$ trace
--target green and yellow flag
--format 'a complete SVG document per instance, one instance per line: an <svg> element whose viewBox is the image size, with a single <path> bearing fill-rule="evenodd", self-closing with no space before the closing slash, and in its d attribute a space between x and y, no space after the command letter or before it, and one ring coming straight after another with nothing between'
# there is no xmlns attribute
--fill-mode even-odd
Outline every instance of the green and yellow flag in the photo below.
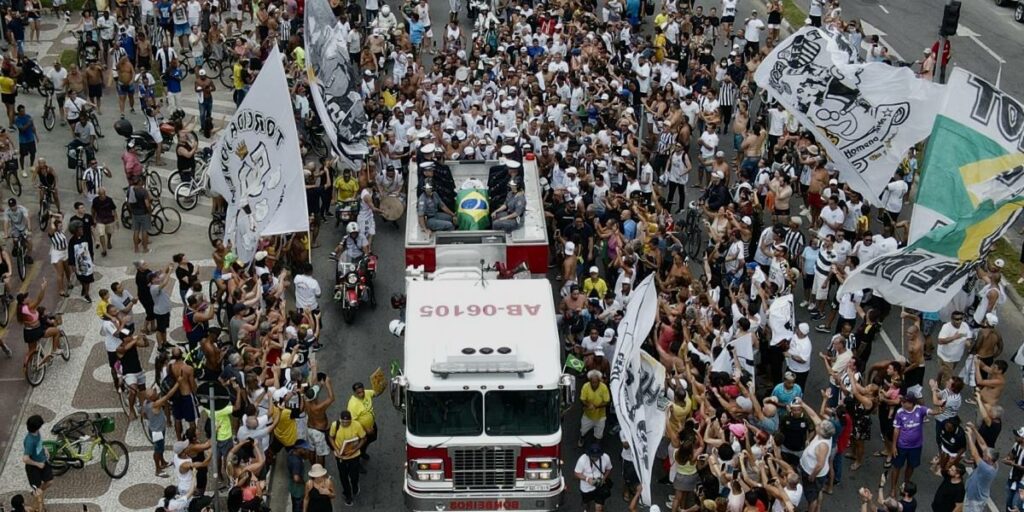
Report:
<svg viewBox="0 0 1024 512"><path fill-rule="evenodd" d="M488 194L487 189L474 189L461 189L456 197L457 211L457 224L460 231L484 230L490 228L490 216Z"/></svg>
<svg viewBox="0 0 1024 512"><path fill-rule="evenodd" d="M933 126L924 157L923 170L910 227L910 243L905 249L864 262L848 278L841 292L871 288L894 304L925 311L938 311L951 301L964 287L974 270L1020 214L1024 205L1024 108L1022 104L978 77L958 68L952 74L946 90L946 99Z"/></svg>

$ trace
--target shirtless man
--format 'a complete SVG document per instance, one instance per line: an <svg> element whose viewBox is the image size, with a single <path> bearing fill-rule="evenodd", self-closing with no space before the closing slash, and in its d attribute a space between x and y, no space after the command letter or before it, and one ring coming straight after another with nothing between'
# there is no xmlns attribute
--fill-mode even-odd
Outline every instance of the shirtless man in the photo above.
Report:
<svg viewBox="0 0 1024 512"><path fill-rule="evenodd" d="M820 157L815 159L814 167L811 173L810 183L808 187L807 203L810 207L812 219L812 225L817 225L820 213L825 204L821 197L821 193L827 186L829 179L828 171L824 167L825 163L825 159Z"/></svg>
<svg viewBox="0 0 1024 512"><path fill-rule="evenodd" d="M327 416L327 409L336 401L332 385L329 376L318 372L316 375L318 384L320 388L315 400L304 400L305 411L308 417L307 424L309 430L307 436L315 451L317 462L322 464L326 455L330 453L330 446L327 439L330 423Z"/></svg>
<svg viewBox="0 0 1024 512"><path fill-rule="evenodd" d="M171 356L172 363L170 369L170 374L178 384L178 392L171 399L175 433L178 440L182 440L184 430L181 423L186 422L194 426L198 416L196 401L193 393L197 386L194 371L183 359L183 354L180 347L174 347Z"/></svg>
<svg viewBox="0 0 1024 512"><path fill-rule="evenodd" d="M730 184L732 180L729 163L725 160L725 153L722 151L717 151L711 164L712 172L717 171L721 172L725 179L726 187Z"/></svg>
<svg viewBox="0 0 1024 512"><path fill-rule="evenodd" d="M1008 367L1007 362L1002 360L994 361L992 365L987 365L976 359L975 372L975 384L979 395L983 403L990 407L997 404L1005 384L1005 373ZM987 373L987 378L982 376Z"/></svg>
<svg viewBox="0 0 1024 512"><path fill-rule="evenodd" d="M104 67L98 62L92 62L84 70L85 79L88 91L88 100L96 106L96 111L97 115L101 114L101 104L104 81Z"/></svg>
<svg viewBox="0 0 1024 512"><path fill-rule="evenodd" d="M925 371L924 346L924 341L918 324L914 322L906 328L906 351L907 365L904 369L903 376L905 384L908 389L917 386L923 387Z"/></svg>
<svg viewBox="0 0 1024 512"><path fill-rule="evenodd" d="M200 348L204 355L204 369L207 375L212 376L220 376L222 369L223 351L217 346L216 341L221 331L218 327L210 327L207 333L200 342ZM213 306L208 306L212 310Z"/></svg>
<svg viewBox="0 0 1024 512"><path fill-rule="evenodd" d="M116 90L118 97L120 115L124 116L126 100L130 108L131 112L135 113L134 102L134 87L135 70L130 60L126 57L122 57L117 64L116 70L117 74L116 81Z"/></svg>
<svg viewBox="0 0 1024 512"><path fill-rule="evenodd" d="M987 366L991 366L994 362L996 358L1000 356L1004 348L1002 337L995 328L998 324L998 317L993 313L987 313L982 320L981 326L977 332L973 349L978 360ZM982 371L982 376L987 378L988 374Z"/></svg>
<svg viewBox="0 0 1024 512"><path fill-rule="evenodd" d="M767 131L762 124L759 123L751 129L743 129L744 137L740 148L743 155L743 160L740 166L743 173L753 180L757 170L758 161L760 160L767 135Z"/></svg>

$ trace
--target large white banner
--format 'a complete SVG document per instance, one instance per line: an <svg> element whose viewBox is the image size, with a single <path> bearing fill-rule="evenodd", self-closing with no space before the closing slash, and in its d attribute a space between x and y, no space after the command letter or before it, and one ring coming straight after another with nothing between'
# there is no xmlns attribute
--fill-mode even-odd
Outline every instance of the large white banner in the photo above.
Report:
<svg viewBox="0 0 1024 512"><path fill-rule="evenodd" d="M364 101L360 92L361 81L358 62L353 62L348 51L348 35L333 13L328 0L307 0L304 12L304 31L308 82L315 107L330 142L337 154L351 160L368 153L368 129Z"/></svg>
<svg viewBox="0 0 1024 512"><path fill-rule="evenodd" d="M302 161L296 127L290 101L282 100L290 97L281 57L275 46L264 63L255 82L227 126L223 129L214 149L209 171L211 189L228 201L227 216L225 222L225 241L231 241L241 262L249 262L255 253L259 236L305 231L309 230Z"/></svg>
<svg viewBox="0 0 1024 512"><path fill-rule="evenodd" d="M615 354L611 364L610 390L621 428L628 440L642 488L642 499L644 504L651 504L650 493L651 475L656 451L664 433L667 402L665 398L665 367L642 350L641 346L653 328L658 310L658 298L653 274L640 283L631 295L623 320L619 323Z"/></svg>
<svg viewBox="0 0 1024 512"><path fill-rule="evenodd" d="M842 180L864 196L865 201L876 206L881 204L879 198L909 148L928 136L942 95L942 86L917 78L909 68L896 68L883 63L850 64L850 50L843 37L812 27L805 27L783 41L759 66L755 75L756 82L791 113L802 126L812 132L838 167Z"/></svg>
<svg viewBox="0 0 1024 512"><path fill-rule="evenodd" d="M952 71L924 156L923 170L911 223L910 244L904 249L863 263L847 279L840 293L869 288L892 303L924 311L939 311L968 288L977 267L995 243L1012 225L1024 205L1024 106L978 76L958 68Z"/></svg>

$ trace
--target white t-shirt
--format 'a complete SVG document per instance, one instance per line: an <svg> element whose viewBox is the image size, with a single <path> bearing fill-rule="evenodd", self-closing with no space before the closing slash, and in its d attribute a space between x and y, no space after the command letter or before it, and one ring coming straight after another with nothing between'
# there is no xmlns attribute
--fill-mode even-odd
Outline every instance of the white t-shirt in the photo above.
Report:
<svg viewBox="0 0 1024 512"><path fill-rule="evenodd" d="M583 454L577 461L574 471L583 475L584 479L580 480L580 488L581 492L586 493L596 490L596 488L585 480L587 479L603 479L604 473L612 469L612 463L610 457L606 454L602 454L599 460L595 462L586 454Z"/></svg>
<svg viewBox="0 0 1024 512"><path fill-rule="evenodd" d="M838 207L834 208L826 207L821 210L820 217L822 220L822 224L819 230L819 236L824 237L831 234L835 234L836 230L831 227L830 224L838 224L841 228L846 216L843 209Z"/></svg>
<svg viewBox="0 0 1024 512"><path fill-rule="evenodd" d="M886 187L883 193L883 197L885 201L885 207L887 211L894 214L898 214L902 210L904 196L908 192L909 187L905 181L898 179L889 183Z"/></svg>
<svg viewBox="0 0 1024 512"><path fill-rule="evenodd" d="M893 237L884 237L881 233L873 236L874 245L878 247L878 251L876 255L880 255L889 254L898 251L898 241ZM862 258L861 263L865 262Z"/></svg>
<svg viewBox="0 0 1024 512"><path fill-rule="evenodd" d="M51 67L46 75L51 81L56 91L64 91L64 83L68 74L67 69L62 67L59 71Z"/></svg>
<svg viewBox="0 0 1024 512"><path fill-rule="evenodd" d="M812 345L809 337L801 337L795 334L790 343L789 353L802 359L804 362L799 362L792 358L787 358L787 365L790 370L797 373L805 373L810 371L811 365L811 361Z"/></svg>
<svg viewBox="0 0 1024 512"><path fill-rule="evenodd" d="M868 262L875 257L880 254L879 246L873 242L871 245L865 245L863 241L859 241L855 245L851 254L857 256L861 264L867 263Z"/></svg>
<svg viewBox="0 0 1024 512"><path fill-rule="evenodd" d="M761 33L765 27L765 23L757 18L752 18L746 23L745 30L745 36L746 41L756 43L760 41Z"/></svg>
<svg viewBox="0 0 1024 512"><path fill-rule="evenodd" d="M723 0L722 5L722 17L735 16L738 0Z"/></svg>
<svg viewBox="0 0 1024 512"><path fill-rule="evenodd" d="M966 347L966 343L970 337L970 329L965 322L961 322L959 328L954 327L952 322L946 322L942 327L938 335L938 339L950 337L956 334L957 338L946 344L937 344L937 354L941 360L950 363L959 362L962 358Z"/></svg>
<svg viewBox="0 0 1024 512"><path fill-rule="evenodd" d="M718 147L719 142L719 138L716 133L705 130L700 137L700 141L704 143L700 147L700 153L702 158L707 159L714 157Z"/></svg>
<svg viewBox="0 0 1024 512"><path fill-rule="evenodd" d="M314 277L302 274L298 274L293 280L295 292L296 308L313 309L318 309L317 299L321 294L321 289L319 283Z"/></svg>
<svg viewBox="0 0 1024 512"><path fill-rule="evenodd" d="M768 110L769 118L769 122L768 131L769 135L778 137L783 135L784 133L786 117L785 112L780 108L771 108Z"/></svg>
<svg viewBox="0 0 1024 512"><path fill-rule="evenodd" d="M838 312L839 316L843 319L848 320L856 319L857 315L856 306L863 300L863 292L859 291L853 291L855 292L844 293L839 297Z"/></svg>
<svg viewBox="0 0 1024 512"><path fill-rule="evenodd" d="M687 103L685 101L681 103L680 108L684 116L686 116L689 126L694 127L696 124L696 119L697 115L700 110L700 106L695 102L691 102Z"/></svg>
<svg viewBox="0 0 1024 512"><path fill-rule="evenodd" d="M100 334L104 340L105 350L108 352L115 352L121 343L121 340L115 336L118 330L116 325L112 320L104 319L101 325Z"/></svg>

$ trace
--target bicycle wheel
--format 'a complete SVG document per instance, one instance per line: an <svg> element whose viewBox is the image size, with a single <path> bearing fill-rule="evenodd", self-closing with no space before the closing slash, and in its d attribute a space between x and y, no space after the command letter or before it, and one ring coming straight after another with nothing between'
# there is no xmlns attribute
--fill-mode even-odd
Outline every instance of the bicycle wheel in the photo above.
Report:
<svg viewBox="0 0 1024 512"><path fill-rule="evenodd" d="M153 171L148 171L145 176L147 190L155 197L160 198L162 186L160 175Z"/></svg>
<svg viewBox="0 0 1024 512"><path fill-rule="evenodd" d="M49 202L45 199L40 205L39 210L37 215L40 229L42 231L46 229L46 224L48 220L49 214Z"/></svg>
<svg viewBox="0 0 1024 512"><path fill-rule="evenodd" d="M55 125L55 109L52 107L47 107L44 109L43 120L43 124L47 131L52 131Z"/></svg>
<svg viewBox="0 0 1024 512"><path fill-rule="evenodd" d="M127 203L123 203L121 209L120 219L123 227L126 229L132 229L132 217L130 212L127 206Z"/></svg>
<svg viewBox="0 0 1024 512"><path fill-rule="evenodd" d="M26 372L25 373L26 379L31 386L35 387L42 383L45 377L46 367L43 363L44 357L41 350L37 349L30 361Z"/></svg>
<svg viewBox="0 0 1024 512"><path fill-rule="evenodd" d="M20 278L23 282L27 273L27 264L25 258L24 249L19 241L16 246L17 248L17 256L15 256L16 262L17 271Z"/></svg>
<svg viewBox="0 0 1024 512"><path fill-rule="evenodd" d="M142 429L144 435L149 442L152 442L152 436L153 434L150 429L148 420L141 412L141 406L140 404L141 400L138 396L136 399L136 416ZM139 393L143 393L146 391L144 390Z"/></svg>
<svg viewBox="0 0 1024 512"><path fill-rule="evenodd" d="M158 217L162 218L162 227L161 232L165 234L174 234L180 229L182 221L180 212L172 207L161 207L157 215Z"/></svg>
<svg viewBox="0 0 1024 512"><path fill-rule="evenodd" d="M115 441L107 441L102 445L101 464L104 470L111 478L118 479L122 478L127 473L129 466L129 454L127 448L122 442L114 440Z"/></svg>
<svg viewBox="0 0 1024 512"><path fill-rule="evenodd" d="M8 187L13 194L20 197L22 193L22 186L20 182L20 179L16 171L14 172L9 172L6 177L6 182Z"/></svg>
<svg viewBox="0 0 1024 512"><path fill-rule="evenodd" d="M104 137L101 128L98 118L94 116L91 116L91 123L96 133L96 136L101 138Z"/></svg>
<svg viewBox="0 0 1024 512"><path fill-rule="evenodd" d="M84 189L84 168L80 165L76 167L76 189L79 194L83 193ZM79 149L79 151L83 151L83 149Z"/></svg>
<svg viewBox="0 0 1024 512"><path fill-rule="evenodd" d="M174 193L175 191L183 182L181 178L180 171L175 171L167 178L167 187L169 192Z"/></svg>
<svg viewBox="0 0 1024 512"><path fill-rule="evenodd" d="M234 83L233 82L233 65L223 68L219 78L220 81L224 87L230 89L228 90L233 90Z"/></svg>
<svg viewBox="0 0 1024 512"><path fill-rule="evenodd" d="M217 239L218 240L223 240L225 228L223 220L215 219L210 222L208 230L208 234L211 244L215 243Z"/></svg>
<svg viewBox="0 0 1024 512"><path fill-rule="evenodd" d="M49 461L52 471L55 476L60 476L67 472L70 467L67 460L71 458L69 453L56 441L50 440L45 440L41 442L49 457Z"/></svg>
<svg viewBox="0 0 1024 512"><path fill-rule="evenodd" d="M65 361L69 361L71 357L71 349L69 341L64 331L61 329L60 331L58 347L60 351L61 358Z"/></svg>
<svg viewBox="0 0 1024 512"><path fill-rule="evenodd" d="M700 230L693 230L687 233L685 248L687 254L692 258L697 258L700 252L702 240L702 236Z"/></svg>
<svg viewBox="0 0 1024 512"><path fill-rule="evenodd" d="M0 327L5 327L8 325L10 317L10 302L5 298L0 298L0 307L2 307L2 310L0 310Z"/></svg>
<svg viewBox="0 0 1024 512"><path fill-rule="evenodd" d="M198 203L199 195L197 191L194 191L191 183L181 183L175 190L174 194L177 205L186 211L189 211L196 207Z"/></svg>
<svg viewBox="0 0 1024 512"><path fill-rule="evenodd" d="M164 228L163 223L163 219L156 215L150 215L150 226L147 232L151 237L156 236L162 233Z"/></svg>
<svg viewBox="0 0 1024 512"><path fill-rule="evenodd" d="M122 411L126 417L129 417L131 413L129 402L129 395L128 386L124 384L123 379L121 379L122 383L121 387L118 391L118 395L119 401Z"/></svg>
<svg viewBox="0 0 1024 512"><path fill-rule="evenodd" d="M221 64L219 60L215 59L208 59L204 62L204 66L207 70L207 75L212 79L216 79L220 77L222 70Z"/></svg>

